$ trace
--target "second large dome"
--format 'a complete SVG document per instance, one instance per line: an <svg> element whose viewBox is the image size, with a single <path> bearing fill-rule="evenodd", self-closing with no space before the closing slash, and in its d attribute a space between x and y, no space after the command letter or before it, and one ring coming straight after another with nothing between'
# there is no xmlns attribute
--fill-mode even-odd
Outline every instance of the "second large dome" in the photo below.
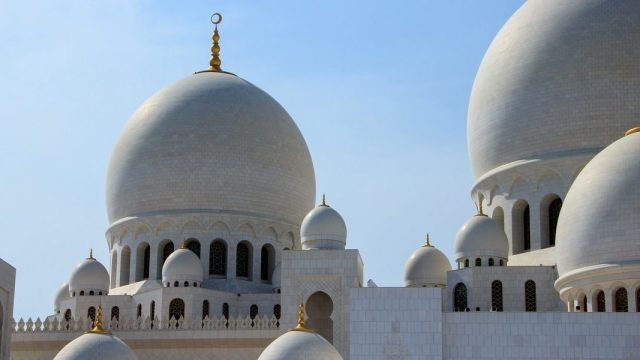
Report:
<svg viewBox="0 0 640 360"><path fill-rule="evenodd" d="M621 133L634 126L640 116L640 45L640 0L583 0L577 1L529 0L510 18L493 41L480 65L471 95L468 116L468 146L474 174L477 179L492 169L511 162L586 153L592 156L619 137Z"/></svg>
<svg viewBox="0 0 640 360"><path fill-rule="evenodd" d="M127 123L114 149L108 171L106 195L109 219L111 223L127 217L171 213L225 211L265 216L297 224L313 206L315 195L315 180L312 162L305 140L294 122L284 109L269 95L249 82L230 74L214 72L206 72L190 76L159 91L142 104Z"/></svg>

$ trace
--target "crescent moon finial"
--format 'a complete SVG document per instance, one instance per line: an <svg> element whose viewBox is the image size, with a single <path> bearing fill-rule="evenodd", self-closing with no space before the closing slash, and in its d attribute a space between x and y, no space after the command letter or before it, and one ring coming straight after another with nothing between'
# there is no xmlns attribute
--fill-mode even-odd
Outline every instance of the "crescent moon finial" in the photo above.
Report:
<svg viewBox="0 0 640 360"><path fill-rule="evenodd" d="M217 13L212 14L211 19L211 23L215 25L216 25L220 24L222 20L222 16L221 14L216 12Z"/></svg>

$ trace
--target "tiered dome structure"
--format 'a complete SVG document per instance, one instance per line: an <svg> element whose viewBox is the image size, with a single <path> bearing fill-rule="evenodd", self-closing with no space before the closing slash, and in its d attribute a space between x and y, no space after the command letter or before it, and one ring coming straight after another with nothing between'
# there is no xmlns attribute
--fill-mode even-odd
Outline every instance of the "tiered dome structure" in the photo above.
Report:
<svg viewBox="0 0 640 360"><path fill-rule="evenodd" d="M426 243L421 247L414 251L406 263L404 269L404 281L406 287L444 287L447 283L447 272L452 270L451 265L445 254L431 245L429 235L427 235Z"/></svg>
<svg viewBox="0 0 640 360"><path fill-rule="evenodd" d="M596 304L598 295L602 292L605 303L616 301L623 302L640 290L637 284L640 279L640 247L639 242L640 220L640 127L627 131L627 135L610 145L595 157L582 171L571 188L560 216L558 227L558 272L560 276L555 285L562 298L569 303L583 303ZM598 311L594 304L590 311ZM612 310L617 311L613 303ZM586 310L583 304L581 309ZM626 296L621 296L618 291Z"/></svg>
<svg viewBox="0 0 640 360"><path fill-rule="evenodd" d="M486 200L487 214L503 223L510 243L510 253L517 256L510 259L513 265L555 265L554 245L557 217L566 193L580 170L595 155L635 124L640 112L640 69L638 65L640 34L640 2L632 0L610 1L579 1L529 0L509 19L491 43L478 70L470 98L467 127L469 155L476 182L472 190L472 198L482 197Z"/></svg>
<svg viewBox="0 0 640 360"><path fill-rule="evenodd" d="M345 249L346 244L347 230L345 222L341 215L334 209L327 204L325 196L323 195L322 203L308 213L302 221L301 230L301 242L303 250L332 249L337 249L341 250Z"/></svg>

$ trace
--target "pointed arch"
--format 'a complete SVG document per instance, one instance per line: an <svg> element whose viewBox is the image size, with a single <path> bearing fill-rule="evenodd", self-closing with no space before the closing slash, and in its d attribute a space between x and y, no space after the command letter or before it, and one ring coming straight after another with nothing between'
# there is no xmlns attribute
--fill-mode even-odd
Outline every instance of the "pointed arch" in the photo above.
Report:
<svg viewBox="0 0 640 360"><path fill-rule="evenodd" d="M509 189L509 197L515 197L520 194L524 193L528 191L530 187L530 183L528 180L521 176L517 176L513 181L510 186Z"/></svg>
<svg viewBox="0 0 640 360"><path fill-rule="evenodd" d="M326 293L322 291L317 291L308 298L305 305L306 313L308 317L307 324L328 341L333 344L333 321L331 318L332 312L333 314L334 303L330 296Z"/></svg>
<svg viewBox="0 0 640 360"><path fill-rule="evenodd" d="M247 240L252 241L256 239L256 233L254 227L249 223L245 223L238 227L236 231L237 235L239 238Z"/></svg>
<svg viewBox="0 0 640 360"><path fill-rule="evenodd" d="M208 230L208 233L212 235L214 237L225 239L229 239L230 237L231 232L230 228L225 222L221 221L217 221L211 225Z"/></svg>
<svg viewBox="0 0 640 360"><path fill-rule="evenodd" d="M209 254L209 275L220 276L227 276L227 267L228 247L226 241L220 238L216 238L210 245Z"/></svg>

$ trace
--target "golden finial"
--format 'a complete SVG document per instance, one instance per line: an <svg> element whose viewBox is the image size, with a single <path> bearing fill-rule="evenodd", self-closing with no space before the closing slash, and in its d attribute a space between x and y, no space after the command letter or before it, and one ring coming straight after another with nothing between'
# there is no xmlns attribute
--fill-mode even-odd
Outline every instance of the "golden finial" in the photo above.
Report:
<svg viewBox="0 0 640 360"><path fill-rule="evenodd" d="M304 317L305 319L305 315L304 306L301 302L298 307L298 321L296 327L295 327L289 330L292 331L296 331L313 332L312 330L306 327Z"/></svg>
<svg viewBox="0 0 640 360"><path fill-rule="evenodd" d="M640 132L640 127L635 127L630 129L625 132L625 136L631 135L631 134Z"/></svg>
<svg viewBox="0 0 640 360"><path fill-rule="evenodd" d="M329 206L326 203L326 196L324 193L322 197L322 202L320 206L327 207Z"/></svg>
<svg viewBox="0 0 640 360"><path fill-rule="evenodd" d="M95 260L93 256L93 252L91 247L90 249L90 253L88 258L87 259Z"/></svg>
<svg viewBox="0 0 640 360"><path fill-rule="evenodd" d="M196 73L211 72L219 72L234 75L233 73L227 72L221 69L220 48L219 44L220 36L218 32L218 26L222 21L222 15L219 13L214 13L211 17L211 23L215 25L212 37L213 43L211 49L211 57L209 63L210 67L206 70L196 72Z"/></svg>
<svg viewBox="0 0 640 360"><path fill-rule="evenodd" d="M111 334L111 332L103 328L102 319L102 309L101 304L99 304L96 319L94 328L87 332L89 333L102 334Z"/></svg>
<svg viewBox="0 0 640 360"><path fill-rule="evenodd" d="M432 245L430 243L430 235L431 234L427 233L426 238L426 242L424 246L425 247L432 247Z"/></svg>
<svg viewBox="0 0 640 360"><path fill-rule="evenodd" d="M181 247L179 248L183 249L187 249L187 240L186 238L184 239L183 240L181 244Z"/></svg>

